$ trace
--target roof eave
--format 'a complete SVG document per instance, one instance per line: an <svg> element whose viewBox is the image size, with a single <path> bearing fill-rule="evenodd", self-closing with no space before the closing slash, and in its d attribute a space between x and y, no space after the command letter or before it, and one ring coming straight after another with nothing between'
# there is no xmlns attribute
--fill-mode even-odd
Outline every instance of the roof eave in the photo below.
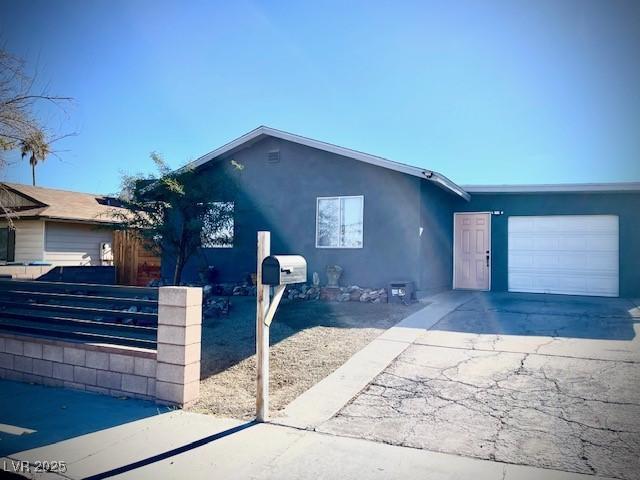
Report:
<svg viewBox="0 0 640 480"><path fill-rule="evenodd" d="M241 147L245 144L256 140L262 136L269 136L289 141L350 158L392 170L430 180L468 201L471 197L465 190L444 176L438 173L386 159L381 157L350 149L336 145L293 134L265 126L261 126L202 156L178 170L193 169L198 168L206 163Z"/></svg>
<svg viewBox="0 0 640 480"><path fill-rule="evenodd" d="M123 223L114 219L101 220L96 218L97 219L73 218L61 216L51 216L43 215L38 218L45 220L59 221L61 222L76 223L90 224L111 225Z"/></svg>
<svg viewBox="0 0 640 480"><path fill-rule="evenodd" d="M471 198L470 194L463 188L459 186L449 179L443 175L442 175L437 172L431 172L432 177L427 179L439 184L444 188L449 190L458 195L468 202Z"/></svg>
<svg viewBox="0 0 640 480"><path fill-rule="evenodd" d="M19 215L19 211L18 213L0 214L0 220L3 219L9 218L13 221L28 220L46 220L73 223L94 224L111 225L123 223L117 219L81 218L76 218L65 216L61 216L41 214L35 214Z"/></svg>
<svg viewBox="0 0 640 480"><path fill-rule="evenodd" d="M463 186L464 190L473 194L492 193L607 193L640 192L640 182L618 182L616 183L594 183L572 184L541 184L521 185L515 184L493 185L467 185Z"/></svg>

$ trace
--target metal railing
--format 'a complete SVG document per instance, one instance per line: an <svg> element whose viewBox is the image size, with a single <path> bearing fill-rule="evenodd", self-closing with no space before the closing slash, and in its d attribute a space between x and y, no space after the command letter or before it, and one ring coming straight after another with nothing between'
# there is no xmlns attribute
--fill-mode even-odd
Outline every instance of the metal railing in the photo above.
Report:
<svg viewBox="0 0 640 480"><path fill-rule="evenodd" d="M19 334L87 342L156 349L158 318L158 288L152 288L52 282L0 279L0 331Z"/></svg>

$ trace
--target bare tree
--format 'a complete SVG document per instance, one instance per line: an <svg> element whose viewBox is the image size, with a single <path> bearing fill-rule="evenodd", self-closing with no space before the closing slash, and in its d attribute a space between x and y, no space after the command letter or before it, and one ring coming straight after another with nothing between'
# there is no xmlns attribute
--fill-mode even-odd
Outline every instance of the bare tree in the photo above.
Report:
<svg viewBox="0 0 640 480"><path fill-rule="evenodd" d="M43 161L52 151L51 144L67 135L56 137L48 130L36 116L35 111L36 103L49 102L63 109L65 103L71 101L71 97L65 97L50 95L45 91L35 92L34 78L26 73L25 62L0 48L0 168L6 166L6 155L8 151L19 150L23 158L28 157L31 166L33 183L35 186L35 168L38 163Z"/></svg>

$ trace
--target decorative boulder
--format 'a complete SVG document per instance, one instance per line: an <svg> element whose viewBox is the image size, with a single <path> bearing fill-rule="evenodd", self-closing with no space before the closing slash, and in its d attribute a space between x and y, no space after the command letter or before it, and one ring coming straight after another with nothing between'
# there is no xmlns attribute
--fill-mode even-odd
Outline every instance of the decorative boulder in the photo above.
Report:
<svg viewBox="0 0 640 480"><path fill-rule="evenodd" d="M350 300L353 301L359 301L359 300L362 295L364 291L365 290L358 288L360 287L356 287L356 289L350 289Z"/></svg>
<svg viewBox="0 0 640 480"><path fill-rule="evenodd" d="M348 301L351 299L351 295L348 293L342 293L337 296L337 301L342 302Z"/></svg>

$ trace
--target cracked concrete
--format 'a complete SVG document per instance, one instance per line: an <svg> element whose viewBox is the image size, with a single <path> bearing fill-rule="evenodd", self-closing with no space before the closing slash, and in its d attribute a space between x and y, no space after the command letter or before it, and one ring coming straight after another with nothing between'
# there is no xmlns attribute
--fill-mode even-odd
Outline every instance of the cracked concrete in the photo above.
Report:
<svg viewBox="0 0 640 480"><path fill-rule="evenodd" d="M375 479L383 480L423 478L443 480L530 480L543 478L547 480L596 480L590 476L534 468L389 445L352 438L340 437L266 423L252 424L182 411L175 411L132 422L12 455L12 460L31 462L44 458L67 459L68 468L64 475L27 475L34 479L82 479L90 477L144 480L171 479L204 479L219 478L265 480L269 479L294 480L314 478L350 480ZM12 463L6 459L0 459L0 468L6 460L10 471Z"/></svg>
<svg viewBox="0 0 640 480"><path fill-rule="evenodd" d="M496 302L492 295L464 305L448 315L431 330L425 333L333 418L319 427L319 431L380 441L386 443L499 461L631 480L640 478L640 351L638 347L636 305L620 299L589 299L580 303L561 298L555 310L549 296L542 301L503 296L508 302ZM554 338L551 331L573 331L581 328L582 338Z"/></svg>

